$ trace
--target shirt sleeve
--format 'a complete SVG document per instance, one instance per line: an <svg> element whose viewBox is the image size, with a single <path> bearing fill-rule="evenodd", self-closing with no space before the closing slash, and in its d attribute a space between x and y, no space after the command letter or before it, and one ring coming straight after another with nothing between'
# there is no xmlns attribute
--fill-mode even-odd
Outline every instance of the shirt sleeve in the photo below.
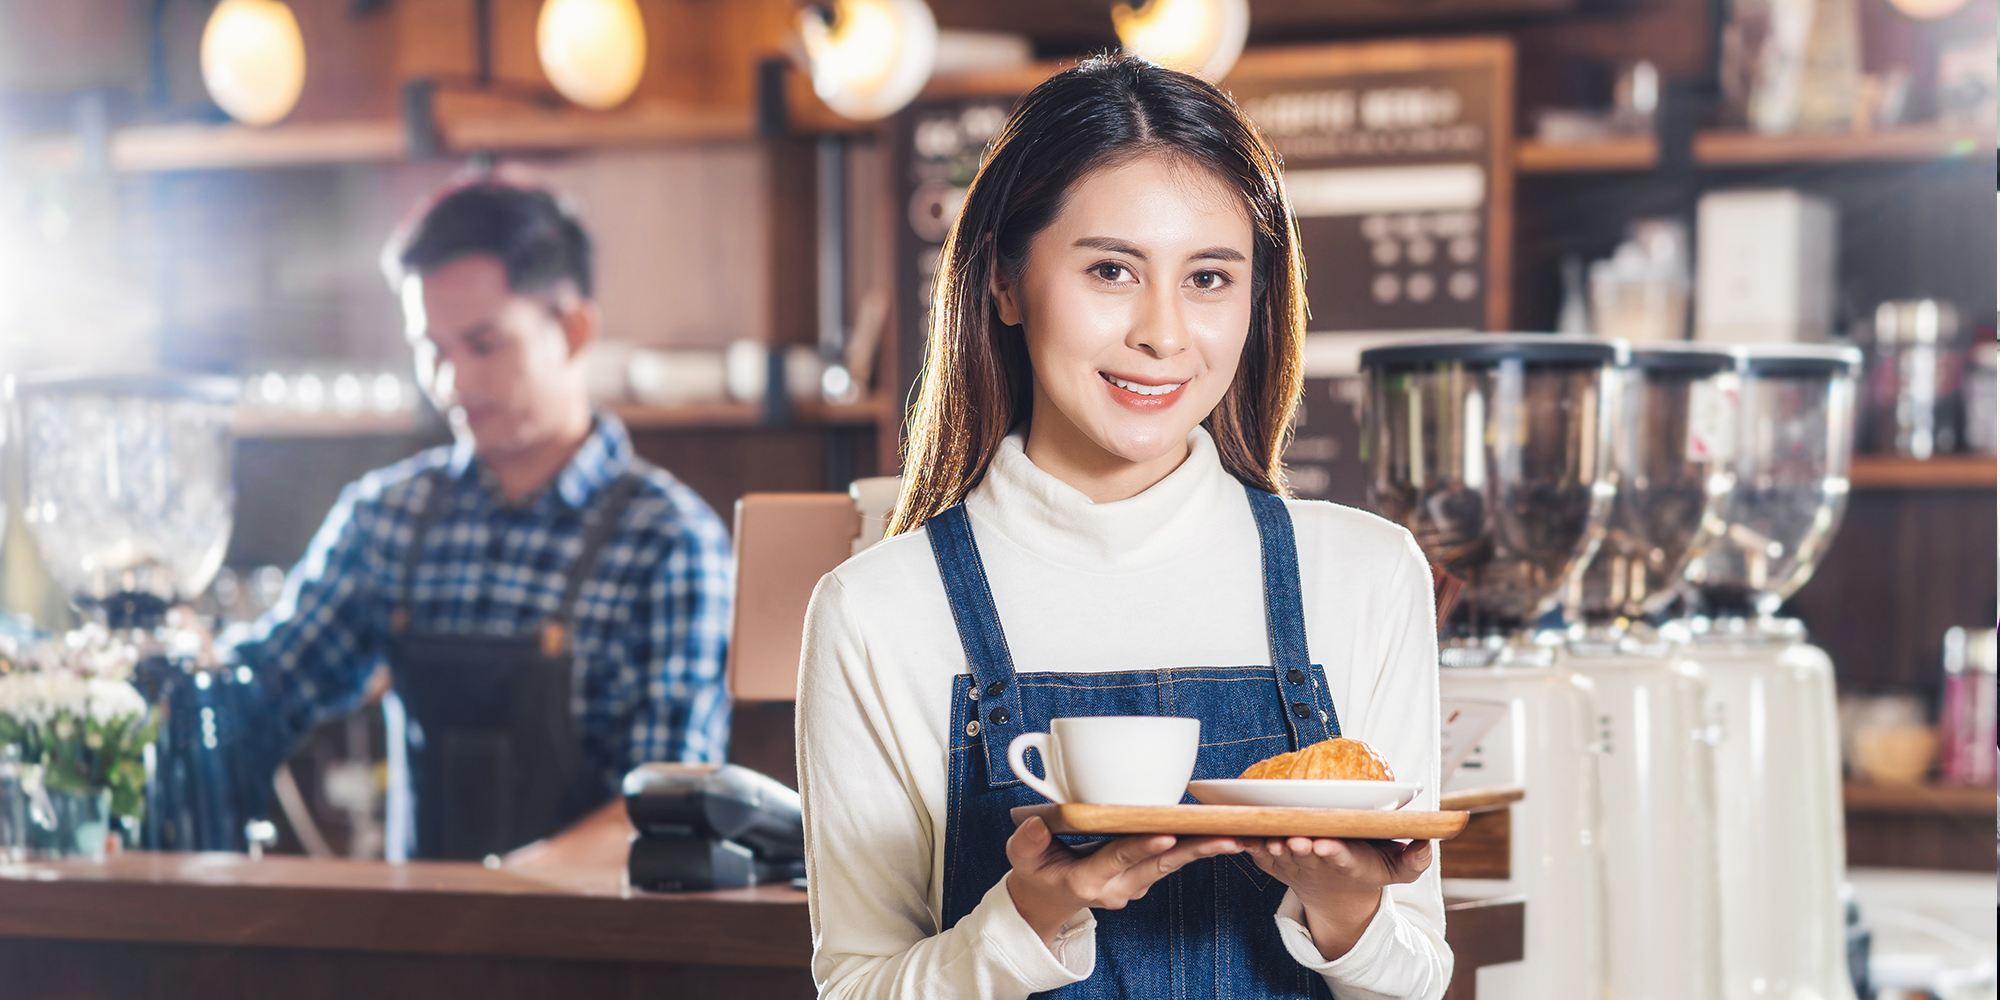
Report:
<svg viewBox="0 0 2000 1000"><path fill-rule="evenodd" d="M625 771L649 761L722 762L726 757L729 735L729 702L724 679L734 569L729 539L719 520L712 516L681 518L666 553L646 583L634 610L628 659L637 676L638 697L626 731L607 734L611 741L609 787L614 789Z"/></svg>
<svg viewBox="0 0 2000 1000"><path fill-rule="evenodd" d="M1312 940L1303 909L1295 894L1287 891L1276 916L1282 939L1295 960L1321 974L1338 1000L1438 1000L1449 984L1455 959L1444 937L1444 912L1435 841L1431 867L1414 883L1385 887L1382 906L1353 948L1335 960L1325 960ZM1388 587L1394 615L1387 624L1387 640L1369 700L1372 709L1353 736L1369 743L1389 761L1397 776L1422 775L1423 789L1410 808L1437 809L1440 735L1435 610L1428 565L1413 539L1404 532L1406 558L1400 559Z"/></svg>
<svg viewBox="0 0 2000 1000"><path fill-rule="evenodd" d="M251 667L256 677L258 699L267 710L259 714L259 743L273 770L315 725L355 710L362 698L368 676L383 659L387 606L378 590L387 568L379 537L390 527L380 504L380 490L366 478L345 488L298 564L291 570L279 601L253 626L247 639L233 647L236 662Z"/></svg>
<svg viewBox="0 0 2000 1000"><path fill-rule="evenodd" d="M804 812L809 905L814 943L813 974L821 997L836 1000L1017 1000L1087 978L1095 966L1094 917L1083 916L1062 928L1052 951L1019 914L1002 878L962 920L946 930L929 904L935 831L906 767L902 747L889 720L863 632L838 577L828 574L817 587L807 616L798 695L798 769Z"/></svg>

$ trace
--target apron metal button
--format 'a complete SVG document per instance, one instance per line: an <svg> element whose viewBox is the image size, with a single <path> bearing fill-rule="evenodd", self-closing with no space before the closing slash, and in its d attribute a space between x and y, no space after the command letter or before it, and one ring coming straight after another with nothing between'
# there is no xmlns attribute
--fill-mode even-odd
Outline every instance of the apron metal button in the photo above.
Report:
<svg viewBox="0 0 2000 1000"><path fill-rule="evenodd" d="M1010 717L1008 709L1003 706L994 708L989 715L989 721L998 725L1003 725L1007 723Z"/></svg>
<svg viewBox="0 0 2000 1000"><path fill-rule="evenodd" d="M1292 708L1294 715L1302 719L1311 716L1311 710L1309 706L1303 702L1293 703Z"/></svg>
<svg viewBox="0 0 2000 1000"><path fill-rule="evenodd" d="M979 690L975 687L968 689L968 697L970 701L977 702L980 697Z"/></svg>
<svg viewBox="0 0 2000 1000"><path fill-rule="evenodd" d="M981 731L980 723L976 720L967 721L965 728L965 734L969 737L977 737Z"/></svg>
<svg viewBox="0 0 2000 1000"><path fill-rule="evenodd" d="M1305 679L1305 675L1303 671L1297 668L1290 668L1287 673L1287 679L1294 684L1301 684Z"/></svg>

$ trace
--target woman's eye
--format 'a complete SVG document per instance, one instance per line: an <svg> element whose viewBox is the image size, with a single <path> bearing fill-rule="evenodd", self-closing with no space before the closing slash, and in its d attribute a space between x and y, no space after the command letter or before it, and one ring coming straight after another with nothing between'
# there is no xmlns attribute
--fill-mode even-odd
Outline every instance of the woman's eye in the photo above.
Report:
<svg viewBox="0 0 2000 1000"><path fill-rule="evenodd" d="M1094 275L1107 282L1122 282L1130 279L1131 273L1128 268L1120 264L1107 263L1095 266L1091 271Z"/></svg>
<svg viewBox="0 0 2000 1000"><path fill-rule="evenodd" d="M1228 276L1216 271L1203 271L1195 274L1190 279L1196 289L1206 291L1217 290L1226 286L1229 282Z"/></svg>

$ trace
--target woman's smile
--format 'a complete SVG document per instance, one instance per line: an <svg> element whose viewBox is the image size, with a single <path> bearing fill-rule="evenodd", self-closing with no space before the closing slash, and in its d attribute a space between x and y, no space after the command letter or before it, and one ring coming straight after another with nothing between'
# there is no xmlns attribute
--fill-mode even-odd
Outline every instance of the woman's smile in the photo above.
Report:
<svg viewBox="0 0 2000 1000"><path fill-rule="evenodd" d="M1122 406L1137 412L1157 412L1173 406L1182 396L1181 391L1192 379L1170 380L1121 375L1100 371L1099 375L1104 381L1111 397Z"/></svg>

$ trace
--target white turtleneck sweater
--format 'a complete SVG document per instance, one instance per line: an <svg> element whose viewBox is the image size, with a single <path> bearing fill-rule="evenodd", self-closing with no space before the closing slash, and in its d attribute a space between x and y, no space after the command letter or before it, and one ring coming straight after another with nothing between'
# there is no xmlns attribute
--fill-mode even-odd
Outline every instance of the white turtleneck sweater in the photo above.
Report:
<svg viewBox="0 0 2000 1000"><path fill-rule="evenodd" d="M950 705L953 678L969 671L928 538L920 529L886 540L843 564L820 581L808 612L798 698L798 770L804 809L815 975L822 998L1019 998L1085 979L1094 968L1095 918L1086 914L1066 925L1051 949L1016 911L1003 879L955 927L942 929ZM1258 534L1243 486L1223 469L1208 433L1195 429L1189 459L1160 483L1128 500L1099 504L1032 464L1018 435L1007 439L966 505L1015 666L1021 672L1116 672L1166 667L1270 663ZM1413 808L1436 808L1439 732L1434 611L1428 566L1407 530L1369 514L1325 502L1292 500L1310 658L1323 666L1344 734L1371 743L1400 777L1425 786ZM1336 998L1440 998L1451 972L1436 865L1418 883L1388 887L1377 915L1351 951L1330 963L1317 953L1295 895L1288 892L1274 917L1292 957L1324 976Z"/></svg>

